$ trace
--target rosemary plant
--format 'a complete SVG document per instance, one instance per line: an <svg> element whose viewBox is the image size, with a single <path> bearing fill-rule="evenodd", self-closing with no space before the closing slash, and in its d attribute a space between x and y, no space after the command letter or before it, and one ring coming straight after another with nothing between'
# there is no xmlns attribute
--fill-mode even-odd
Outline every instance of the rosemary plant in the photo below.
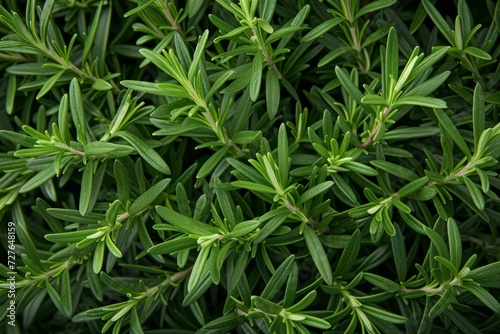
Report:
<svg viewBox="0 0 500 334"><path fill-rule="evenodd" d="M500 196L499 164L500 148L500 2L492 0L466 1L354 0L126 0L1 0L0 5L0 245L0 333L168 333L175 334L244 333L497 333L500 326Z"/></svg>

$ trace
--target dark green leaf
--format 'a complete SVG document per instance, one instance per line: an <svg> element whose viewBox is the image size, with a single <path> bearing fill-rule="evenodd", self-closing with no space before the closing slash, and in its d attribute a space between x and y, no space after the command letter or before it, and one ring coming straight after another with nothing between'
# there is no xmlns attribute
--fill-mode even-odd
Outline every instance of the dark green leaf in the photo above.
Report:
<svg viewBox="0 0 500 334"><path fill-rule="evenodd" d="M169 183L171 179L167 178L160 181L154 185L141 195L134 201L130 207L129 212L130 216L138 213L145 209L152 204L155 200L159 196L164 192Z"/></svg>

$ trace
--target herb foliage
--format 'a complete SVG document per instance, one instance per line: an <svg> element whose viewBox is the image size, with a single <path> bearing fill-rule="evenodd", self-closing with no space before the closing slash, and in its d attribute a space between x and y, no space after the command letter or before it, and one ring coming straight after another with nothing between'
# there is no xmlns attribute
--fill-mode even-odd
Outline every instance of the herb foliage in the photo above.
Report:
<svg viewBox="0 0 500 334"><path fill-rule="evenodd" d="M499 224L500 88L500 3L492 0L451 2L448 9L438 1L352 0L239 0L24 1L0 1L0 105L0 221L16 223L17 241L16 310L17 328L34 333L383 333L495 333L500 326L500 257ZM1 331L17 333L7 322L9 268L0 264ZM2 237L2 252L7 249L7 238Z"/></svg>

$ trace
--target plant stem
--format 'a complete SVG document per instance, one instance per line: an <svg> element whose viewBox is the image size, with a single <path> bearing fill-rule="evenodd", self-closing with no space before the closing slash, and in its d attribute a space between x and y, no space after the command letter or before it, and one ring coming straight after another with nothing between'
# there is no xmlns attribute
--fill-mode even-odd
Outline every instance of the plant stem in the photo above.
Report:
<svg viewBox="0 0 500 334"><path fill-rule="evenodd" d="M181 37L185 37L185 33L175 20L170 10L166 1L161 1L161 5L167 19L172 27L178 32Z"/></svg>
<svg viewBox="0 0 500 334"><path fill-rule="evenodd" d="M389 107L385 107L381 117L380 122L376 122L375 126L373 130L369 136L360 146L362 149L365 149L372 145L376 136L380 130L381 126L380 124L384 122L386 118L389 114L391 110Z"/></svg>

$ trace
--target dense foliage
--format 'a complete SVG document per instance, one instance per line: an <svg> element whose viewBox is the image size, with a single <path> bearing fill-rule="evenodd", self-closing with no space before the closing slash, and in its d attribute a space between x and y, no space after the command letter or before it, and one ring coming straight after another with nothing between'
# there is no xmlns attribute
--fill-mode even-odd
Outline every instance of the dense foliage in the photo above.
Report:
<svg viewBox="0 0 500 334"><path fill-rule="evenodd" d="M2 0L0 8L0 209L2 256L0 275L1 332L10 333L437 333L496 333L500 327L500 202L499 193L500 111L500 3L496 1L296 0L123 0Z"/></svg>

